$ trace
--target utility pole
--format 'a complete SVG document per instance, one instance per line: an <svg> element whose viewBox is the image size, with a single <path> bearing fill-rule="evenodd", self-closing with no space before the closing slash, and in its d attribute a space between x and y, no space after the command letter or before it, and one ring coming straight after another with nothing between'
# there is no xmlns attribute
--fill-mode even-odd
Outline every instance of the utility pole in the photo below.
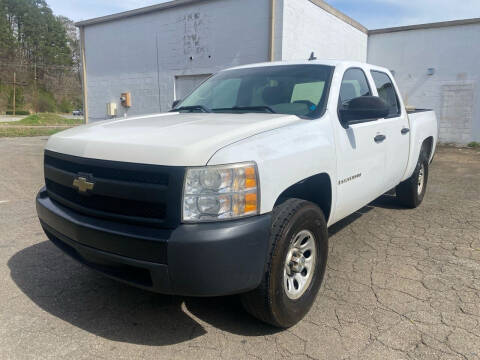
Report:
<svg viewBox="0 0 480 360"><path fill-rule="evenodd" d="M35 114L37 113L38 101L37 81L37 67L36 60L35 58L34 67L34 108Z"/></svg>
<svg viewBox="0 0 480 360"><path fill-rule="evenodd" d="M11 85L13 85L13 115L16 115L16 89L17 85L20 86L26 86L29 84L18 82L17 84L16 77L16 72L13 72L13 82L8 83Z"/></svg>
<svg viewBox="0 0 480 360"><path fill-rule="evenodd" d="M16 72L14 72L13 75L13 114L15 117L16 111Z"/></svg>

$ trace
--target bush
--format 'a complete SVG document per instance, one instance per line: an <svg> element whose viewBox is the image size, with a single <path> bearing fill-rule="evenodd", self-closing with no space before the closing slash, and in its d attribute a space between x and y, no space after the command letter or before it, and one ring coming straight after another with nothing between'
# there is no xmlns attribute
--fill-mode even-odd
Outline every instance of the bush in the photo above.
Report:
<svg viewBox="0 0 480 360"><path fill-rule="evenodd" d="M468 147L473 148L480 148L480 144L479 142L475 142L475 141L470 143L469 142Z"/></svg>
<svg viewBox="0 0 480 360"><path fill-rule="evenodd" d="M75 97L72 101L72 105L73 109L71 110L82 109L83 109L83 98L81 97Z"/></svg>
<svg viewBox="0 0 480 360"><path fill-rule="evenodd" d="M58 105L57 107L59 112L64 113L68 113L72 112L73 108L71 101L68 100L64 98Z"/></svg>
<svg viewBox="0 0 480 360"><path fill-rule="evenodd" d="M24 93L23 88L19 87L15 87L15 108L16 110L20 108L20 109L24 107L25 103ZM8 108L13 110L13 87L9 90L8 97Z"/></svg>
<svg viewBox="0 0 480 360"><path fill-rule="evenodd" d="M50 92L44 90L40 90L38 94L38 111L41 112L48 112L55 113L57 109L55 100L53 96Z"/></svg>
<svg viewBox="0 0 480 360"><path fill-rule="evenodd" d="M30 115L30 112L26 110L16 110L15 115ZM13 115L13 111L12 110L8 110L7 112L6 110L6 115Z"/></svg>

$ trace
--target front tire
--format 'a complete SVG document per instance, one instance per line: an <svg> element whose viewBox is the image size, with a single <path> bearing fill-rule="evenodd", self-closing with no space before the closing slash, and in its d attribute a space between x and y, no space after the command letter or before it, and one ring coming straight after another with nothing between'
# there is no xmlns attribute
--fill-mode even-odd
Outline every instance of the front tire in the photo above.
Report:
<svg viewBox="0 0 480 360"><path fill-rule="evenodd" d="M271 236L272 250L262 282L258 288L242 296L242 302L246 310L255 317L276 327L287 328L296 324L307 314L314 302L324 277L328 253L328 236L326 223L323 211L313 203L298 199L289 199L273 210Z"/></svg>
<svg viewBox="0 0 480 360"><path fill-rule="evenodd" d="M396 196L401 204L409 208L416 208L421 204L425 195L428 181L429 169L428 157L426 151L422 150L416 167L411 177L397 186L396 191Z"/></svg>

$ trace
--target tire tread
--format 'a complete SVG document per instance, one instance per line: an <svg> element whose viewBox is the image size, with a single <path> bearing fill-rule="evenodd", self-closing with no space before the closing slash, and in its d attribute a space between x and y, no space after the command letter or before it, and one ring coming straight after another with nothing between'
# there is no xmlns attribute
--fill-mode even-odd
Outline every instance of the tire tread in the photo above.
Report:
<svg viewBox="0 0 480 360"><path fill-rule="evenodd" d="M423 199L424 194L427 186L428 175L425 179L425 183L424 185L425 189L421 198L419 196L417 192L417 179L420 168L422 161L425 165L425 169L428 173L428 163L426 149L422 147L416 167L411 177L399 184L396 188L396 195L400 203L404 206L408 208L415 208L419 206Z"/></svg>
<svg viewBox="0 0 480 360"><path fill-rule="evenodd" d="M274 235L268 256L268 261L266 265L264 277L259 287L252 291L242 295L242 303L246 311L259 320L277 327L285 327L277 321L270 310L271 298L268 290L271 276L271 270L273 255L277 244L290 220L298 210L307 204L311 204L310 202L299 199L289 199L273 210L271 234Z"/></svg>

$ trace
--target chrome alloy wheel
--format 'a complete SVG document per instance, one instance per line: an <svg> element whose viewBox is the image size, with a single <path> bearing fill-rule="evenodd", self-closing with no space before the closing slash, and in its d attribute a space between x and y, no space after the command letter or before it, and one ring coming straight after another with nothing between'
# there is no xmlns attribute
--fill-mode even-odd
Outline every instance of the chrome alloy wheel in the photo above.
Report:
<svg viewBox="0 0 480 360"><path fill-rule="evenodd" d="M419 171L417 187L417 193L420 195L422 192L424 186L425 176L425 170L423 162Z"/></svg>
<svg viewBox="0 0 480 360"><path fill-rule="evenodd" d="M295 300L301 297L308 288L313 278L316 264L316 244L314 236L309 230L302 230L294 236L285 260L284 273L284 279L283 283L286 294L290 299Z"/></svg>

